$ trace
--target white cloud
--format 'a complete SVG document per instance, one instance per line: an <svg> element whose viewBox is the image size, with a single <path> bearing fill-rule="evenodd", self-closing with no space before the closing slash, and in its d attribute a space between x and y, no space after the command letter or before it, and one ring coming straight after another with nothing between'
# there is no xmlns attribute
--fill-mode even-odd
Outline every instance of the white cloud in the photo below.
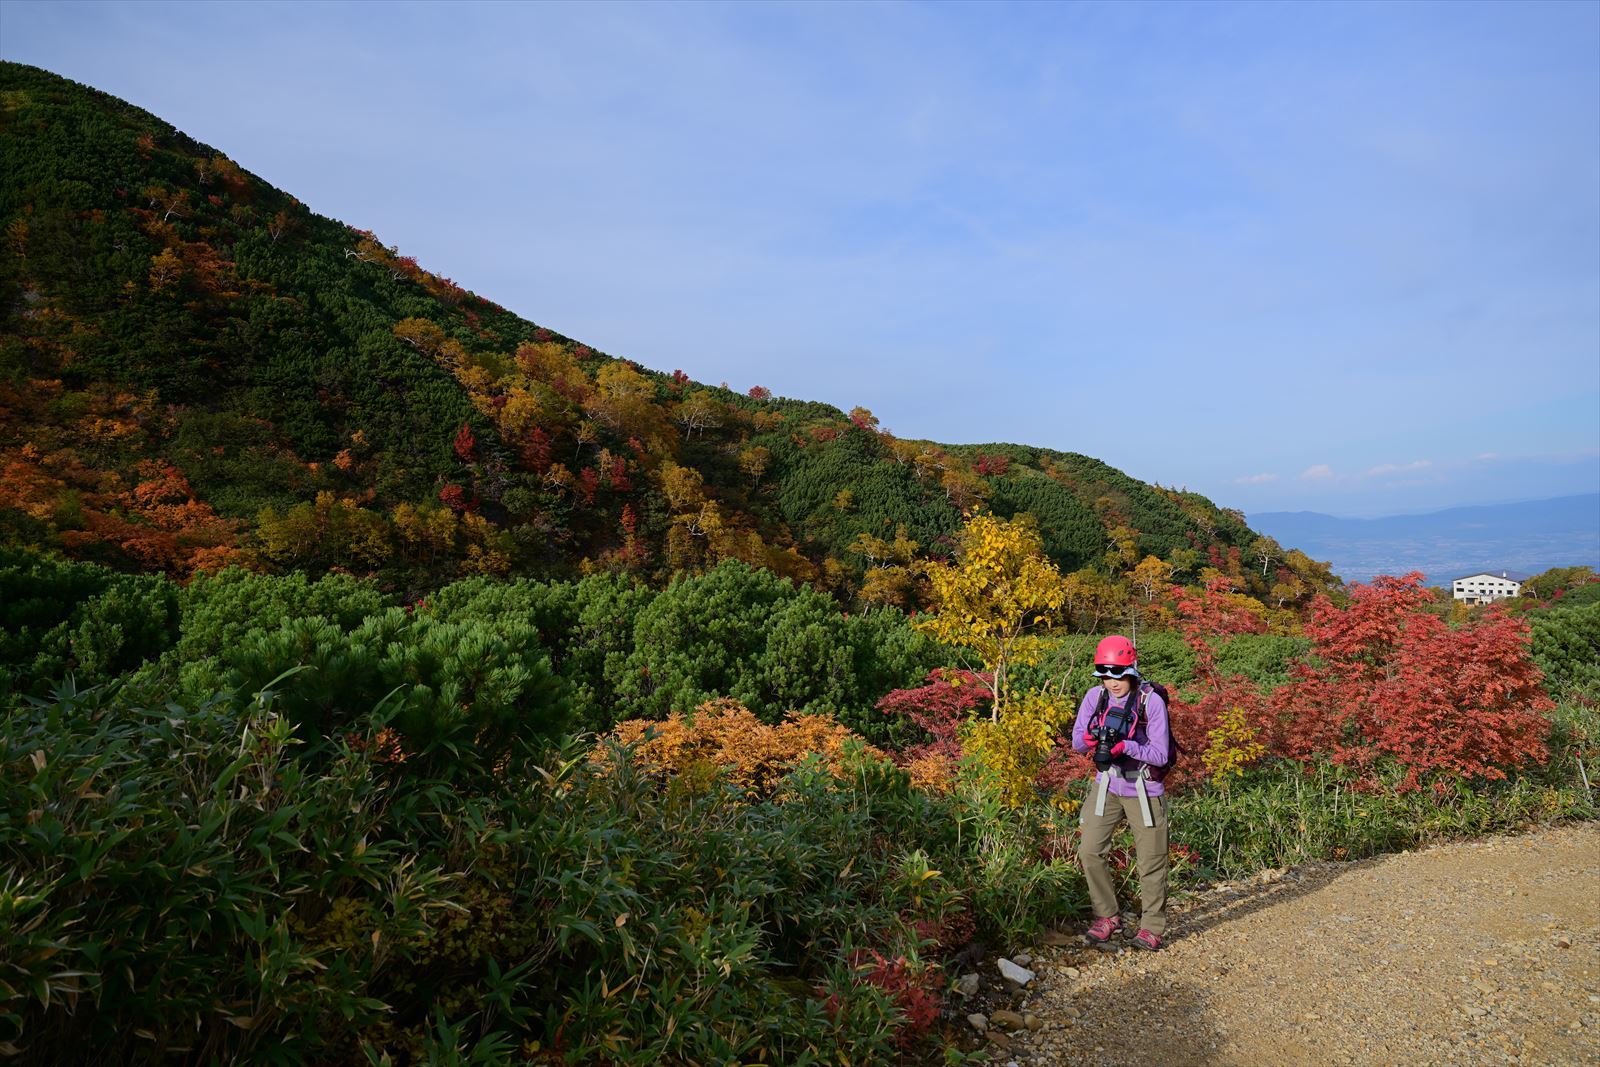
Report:
<svg viewBox="0 0 1600 1067"><path fill-rule="evenodd" d="M1253 475L1241 476L1233 479L1233 484L1244 485L1264 484L1277 480L1278 475L1270 473L1258 473Z"/></svg>
<svg viewBox="0 0 1600 1067"><path fill-rule="evenodd" d="M1303 471L1298 477L1302 480L1310 481L1317 480L1326 480L1334 477L1333 469L1327 464L1317 464Z"/></svg>
<svg viewBox="0 0 1600 1067"><path fill-rule="evenodd" d="M1428 469L1433 465L1431 460L1423 459L1402 465L1392 464L1381 464L1366 471L1363 477L1374 477L1388 474L1418 471Z"/></svg>

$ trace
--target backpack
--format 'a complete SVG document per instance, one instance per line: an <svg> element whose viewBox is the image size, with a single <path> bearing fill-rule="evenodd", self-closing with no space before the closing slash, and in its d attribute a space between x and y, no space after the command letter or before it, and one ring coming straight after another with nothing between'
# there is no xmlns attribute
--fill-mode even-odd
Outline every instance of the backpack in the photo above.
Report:
<svg viewBox="0 0 1600 1067"><path fill-rule="evenodd" d="M1181 750L1171 726L1171 703L1166 688L1159 683L1141 680L1138 689L1138 713L1131 735L1135 742L1142 744L1147 742L1147 736L1140 737L1144 727L1143 708L1149 693L1153 692L1160 696L1168 710L1169 724L1169 753L1167 761L1162 765L1148 764L1148 780L1160 783L1177 763ZM1109 690L1100 685L1097 704L1089 719L1090 726L1103 719L1110 704Z"/></svg>

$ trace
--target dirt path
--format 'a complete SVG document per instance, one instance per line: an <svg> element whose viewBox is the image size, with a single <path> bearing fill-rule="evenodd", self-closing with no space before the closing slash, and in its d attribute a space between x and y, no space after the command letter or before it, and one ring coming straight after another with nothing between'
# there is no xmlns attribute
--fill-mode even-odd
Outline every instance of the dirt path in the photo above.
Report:
<svg viewBox="0 0 1600 1067"><path fill-rule="evenodd" d="M1039 975L1012 1005L1041 1027L1002 1034L995 1062L1189 1067L1193 1065L1478 1064L1600 1064L1600 822L1342 864L1318 864L1205 891L1174 910L1167 947L1160 952L1104 954L1074 946L1042 949L1031 965Z"/></svg>

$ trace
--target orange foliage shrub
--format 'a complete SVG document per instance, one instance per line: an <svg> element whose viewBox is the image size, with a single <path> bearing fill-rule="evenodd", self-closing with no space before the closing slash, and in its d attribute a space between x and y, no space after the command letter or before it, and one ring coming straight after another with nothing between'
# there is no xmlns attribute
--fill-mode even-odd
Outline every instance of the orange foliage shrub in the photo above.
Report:
<svg viewBox="0 0 1600 1067"><path fill-rule="evenodd" d="M635 759L653 773L670 778L699 767L711 767L721 771L729 781L759 796L770 796L782 778L809 754L820 754L833 773L842 774L842 756L846 742L860 739L851 731L825 715L792 713L784 723L767 725L736 700L724 698L701 704L692 716L674 714L664 722L631 720L618 724L611 736L622 743L635 745ZM863 743L863 751L882 758L883 752Z"/></svg>
<svg viewBox="0 0 1600 1067"><path fill-rule="evenodd" d="M949 794L954 791L958 765L956 760L941 752L931 752L913 757L903 764L904 769L908 772L914 787L932 793Z"/></svg>

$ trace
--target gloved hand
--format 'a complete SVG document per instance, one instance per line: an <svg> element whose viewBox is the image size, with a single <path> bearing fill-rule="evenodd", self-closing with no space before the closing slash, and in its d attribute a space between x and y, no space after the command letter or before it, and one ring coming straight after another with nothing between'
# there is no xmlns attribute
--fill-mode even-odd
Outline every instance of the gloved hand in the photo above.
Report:
<svg viewBox="0 0 1600 1067"><path fill-rule="evenodd" d="M1129 742L1123 739L1112 746L1110 753L1113 757L1121 756L1125 754L1132 755L1129 750Z"/></svg>
<svg viewBox="0 0 1600 1067"><path fill-rule="evenodd" d="M1093 749L1096 743L1095 739L1089 732L1085 731L1080 738L1080 742L1083 747L1087 749Z"/></svg>

